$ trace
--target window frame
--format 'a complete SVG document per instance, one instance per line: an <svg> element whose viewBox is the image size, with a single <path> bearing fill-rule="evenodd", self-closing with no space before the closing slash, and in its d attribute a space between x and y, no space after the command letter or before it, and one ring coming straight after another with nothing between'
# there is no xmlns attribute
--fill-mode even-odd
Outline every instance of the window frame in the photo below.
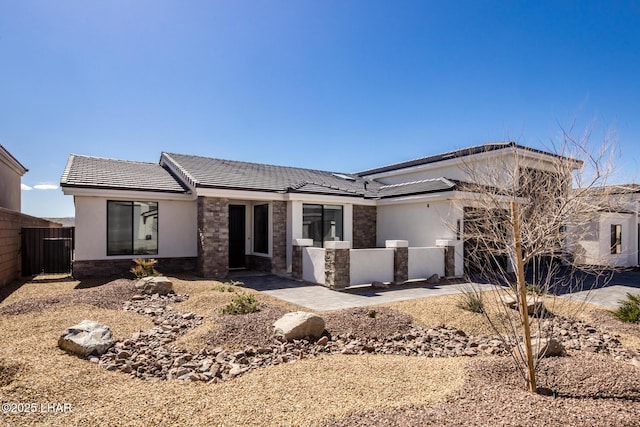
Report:
<svg viewBox="0 0 640 427"><path fill-rule="evenodd" d="M159 202L155 201L129 200L107 200L106 209L106 252L107 256L154 256L159 254ZM131 225L130 236L131 249L130 253L114 252L110 246L110 203L129 204L131 212ZM156 218L155 243L156 241L155 250L144 252L146 253L136 253L135 240L135 208L136 204L144 204L150 205L156 204L155 205Z"/></svg>
<svg viewBox="0 0 640 427"><path fill-rule="evenodd" d="M262 203L253 205L252 218L252 253L262 255L270 255L270 203ZM257 244L259 241L258 237L256 209L263 208L266 210L266 216L264 220L266 222L262 225L264 228L264 247L265 251L262 251L263 248L257 248Z"/></svg>
<svg viewBox="0 0 640 427"><path fill-rule="evenodd" d="M610 253L613 255L618 255L622 254L622 224L611 224L610 229Z"/></svg>
<svg viewBox="0 0 640 427"><path fill-rule="evenodd" d="M344 205L336 204L305 203L303 203L302 215L303 237L312 239L314 243L313 246L316 247L324 248L324 236L326 235L325 224L325 212L328 207L339 207L340 213L341 231L340 236L340 240L344 240L345 227L344 220L345 212ZM318 245L316 240L313 240L313 238L305 235L304 225L305 209L306 206L315 207L321 207L320 214L321 214L320 219L321 228L320 232L322 239Z"/></svg>

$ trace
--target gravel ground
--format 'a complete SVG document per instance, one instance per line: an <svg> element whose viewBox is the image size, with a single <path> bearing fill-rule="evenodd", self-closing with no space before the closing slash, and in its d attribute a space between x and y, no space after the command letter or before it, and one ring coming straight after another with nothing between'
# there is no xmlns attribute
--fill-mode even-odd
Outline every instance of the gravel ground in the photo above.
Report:
<svg viewBox="0 0 640 427"><path fill-rule="evenodd" d="M476 359L467 366L469 377L459 391L448 398L448 402L432 407L416 406L392 410L379 410L362 412L343 418L325 421L324 426L477 426L501 425L506 426L540 426L559 425L582 426L640 426L640 370L624 363L614 362L609 358L589 353L583 353L561 358L545 359L539 373L540 386L556 391L556 396L533 395L524 390L522 378L515 373L509 359Z"/></svg>
<svg viewBox="0 0 640 427"><path fill-rule="evenodd" d="M339 355L323 356L256 370L220 385L178 381L141 381L67 354L57 348L56 341L63 329L88 317L110 326L116 339L129 337L135 332L152 328L150 318L121 310L122 303L133 294L131 281L119 280L89 289L77 289L78 282L33 285L28 283L0 303L0 394L2 402L71 403L73 410L67 413L0 414L0 424L11 425L316 425L334 426L387 425L532 425L558 424L607 426L640 425L640 368L591 353L575 352L564 358L545 359L540 371L540 385L556 392L556 397L532 395L523 390L523 380L514 372L509 358L427 358L392 355ZM265 339L264 332L280 314L301 308L251 290L233 287L224 293L216 282L186 277L173 280L176 292L189 295L189 300L175 305L179 311L193 311L206 318L206 322L175 345L235 347ZM481 315L465 312L456 307L457 297L449 296L403 302L381 306L323 313L329 332L363 338L394 335L406 331L413 321L427 327L435 323L448 324L472 333L491 333ZM257 294L262 311L248 316L221 315L218 310L240 292ZM640 343L640 328L623 324L605 312L589 311L588 315L613 332L623 333Z"/></svg>

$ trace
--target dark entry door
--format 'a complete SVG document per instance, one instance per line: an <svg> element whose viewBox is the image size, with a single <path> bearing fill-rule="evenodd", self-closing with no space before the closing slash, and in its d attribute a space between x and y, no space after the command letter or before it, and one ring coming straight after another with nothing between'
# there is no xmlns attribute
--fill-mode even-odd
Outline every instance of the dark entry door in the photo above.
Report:
<svg viewBox="0 0 640 427"><path fill-rule="evenodd" d="M229 268L234 269L245 268L245 244L246 240L245 229L245 222L246 214L244 205L229 205Z"/></svg>

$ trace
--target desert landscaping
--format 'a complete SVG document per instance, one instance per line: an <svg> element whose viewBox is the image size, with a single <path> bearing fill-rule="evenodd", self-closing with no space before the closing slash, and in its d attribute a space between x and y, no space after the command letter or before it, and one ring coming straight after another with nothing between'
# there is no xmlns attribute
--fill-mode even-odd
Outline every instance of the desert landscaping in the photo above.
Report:
<svg viewBox="0 0 640 427"><path fill-rule="evenodd" d="M625 426L637 425L640 408L640 369L635 358L640 347L640 326L622 323L603 310L588 306L580 311L582 320L565 324L567 356L545 358L538 370L540 386L551 393L534 395L527 392L510 359L482 315L457 308L459 295L428 298L379 306L318 313L326 321L326 333L318 340L275 341L271 336L272 324L284 314L305 309L237 285L184 276L171 278L175 295L137 295L133 279L83 281L67 280L26 282L0 303L0 327L4 344L0 350L0 387L3 403L38 404L35 412L2 414L4 425L420 425L543 425L560 422L575 425ZM116 345L101 356L76 357L58 348L58 340L63 330L88 318L110 327ZM238 295L253 295L261 311L249 314L222 314L220 310Z"/></svg>

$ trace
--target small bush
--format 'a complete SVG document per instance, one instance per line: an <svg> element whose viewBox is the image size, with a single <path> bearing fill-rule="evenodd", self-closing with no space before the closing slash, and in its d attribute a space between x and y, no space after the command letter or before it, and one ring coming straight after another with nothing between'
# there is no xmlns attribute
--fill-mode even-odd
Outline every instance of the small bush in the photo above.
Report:
<svg viewBox="0 0 640 427"><path fill-rule="evenodd" d="M636 323L640 323L640 295L634 295L627 292L627 296L626 300L620 300L620 306L614 311L614 315L619 319L625 322Z"/></svg>
<svg viewBox="0 0 640 427"><path fill-rule="evenodd" d="M372 309L370 309L369 311L368 309L367 316L371 318L375 318L377 314L377 311Z"/></svg>
<svg viewBox="0 0 640 427"><path fill-rule="evenodd" d="M547 293L541 286L534 284L527 284L526 289L527 293L530 294L540 296L544 295Z"/></svg>
<svg viewBox="0 0 640 427"><path fill-rule="evenodd" d="M241 294L234 297L229 304L222 308L221 311L222 314L247 314L256 312L260 311L258 300L252 295L248 294Z"/></svg>
<svg viewBox="0 0 640 427"><path fill-rule="evenodd" d="M483 297L481 292L473 288L465 288L461 294L461 298L458 302L457 307L461 308L461 309L475 313L484 313L484 304Z"/></svg>
<svg viewBox="0 0 640 427"><path fill-rule="evenodd" d="M222 292L235 292L236 288L232 285L221 283L217 283L219 284L215 284L212 288L213 291Z"/></svg>
<svg viewBox="0 0 640 427"><path fill-rule="evenodd" d="M130 270L138 279L150 276L156 276L157 273L153 267L157 264L157 260L153 259L147 259L137 258L132 260L136 265Z"/></svg>

